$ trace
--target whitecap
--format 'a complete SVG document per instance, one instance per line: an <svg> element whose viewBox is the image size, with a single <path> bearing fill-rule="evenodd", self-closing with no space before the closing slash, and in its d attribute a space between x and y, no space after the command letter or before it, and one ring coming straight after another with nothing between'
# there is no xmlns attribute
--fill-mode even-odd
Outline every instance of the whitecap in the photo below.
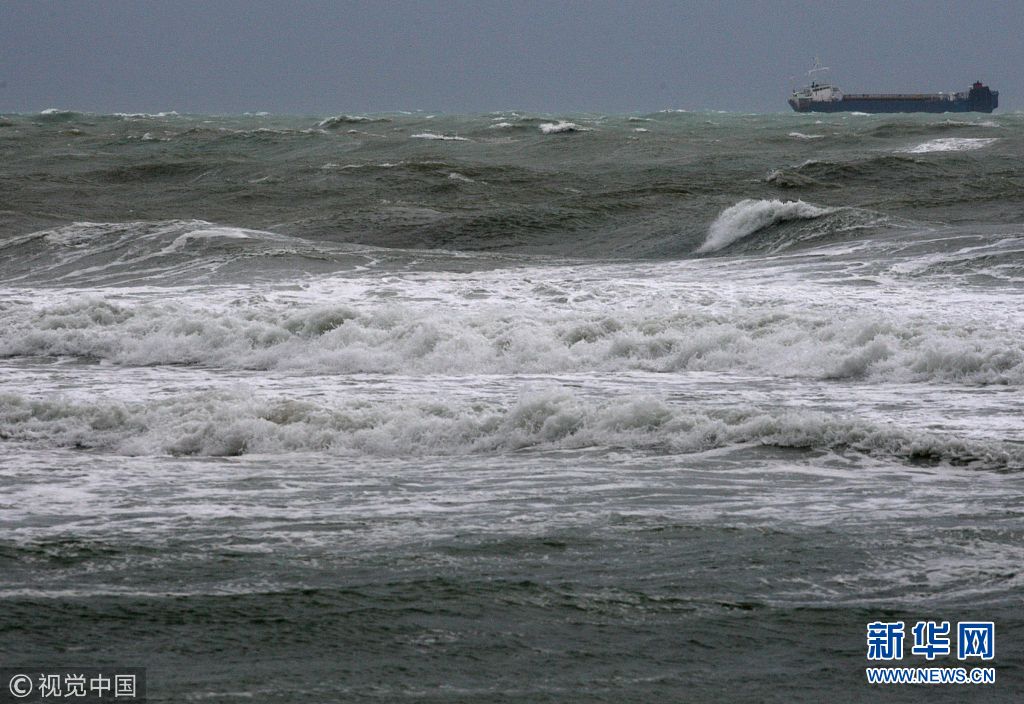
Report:
<svg viewBox="0 0 1024 704"><path fill-rule="evenodd" d="M999 138L967 138L954 137L950 138L941 138L930 140L909 148L900 151L907 153L923 153L968 151L982 148L996 142Z"/></svg>
<svg viewBox="0 0 1024 704"><path fill-rule="evenodd" d="M179 116L179 113L175 111L164 111L156 113L115 113L112 115L126 119L136 119L159 118L174 117Z"/></svg>
<svg viewBox="0 0 1024 704"><path fill-rule="evenodd" d="M411 135L410 138L415 139L421 139L445 141L472 141L466 138L457 136L445 135L434 133L425 132Z"/></svg>
<svg viewBox="0 0 1024 704"><path fill-rule="evenodd" d="M386 118L343 114L326 118L318 123L318 127L325 128L334 128L346 125L385 122L390 121Z"/></svg>
<svg viewBox="0 0 1024 704"><path fill-rule="evenodd" d="M575 123L566 121L560 121L556 123L543 123L538 127L543 134L550 134L565 133L583 131L590 131L586 128L584 128Z"/></svg>

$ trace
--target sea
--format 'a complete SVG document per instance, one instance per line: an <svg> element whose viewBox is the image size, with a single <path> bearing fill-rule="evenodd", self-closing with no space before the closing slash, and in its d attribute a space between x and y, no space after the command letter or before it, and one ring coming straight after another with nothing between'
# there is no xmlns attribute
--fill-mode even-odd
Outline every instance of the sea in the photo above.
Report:
<svg viewBox="0 0 1024 704"><path fill-rule="evenodd" d="M1024 114L832 115L665 111L643 114L409 113L316 115L93 114L53 109L0 117L0 665L30 668L145 668L148 702L230 703L1017 702L1024 694ZM877 666L994 668L995 684L869 685L865 670ZM992 658L957 653L959 623L994 623ZM868 659L872 623L904 625L901 659ZM912 628L927 621L952 623L947 655L917 655Z"/></svg>

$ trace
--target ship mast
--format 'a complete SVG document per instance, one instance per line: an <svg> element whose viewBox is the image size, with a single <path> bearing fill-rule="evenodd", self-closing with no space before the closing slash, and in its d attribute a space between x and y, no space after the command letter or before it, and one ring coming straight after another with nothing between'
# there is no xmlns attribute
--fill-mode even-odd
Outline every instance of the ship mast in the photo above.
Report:
<svg viewBox="0 0 1024 704"><path fill-rule="evenodd" d="M825 67L821 66L820 60L816 55L814 62L814 66L807 73L810 81L813 85L816 82L814 78L814 74L817 73L827 72L830 70L829 67Z"/></svg>

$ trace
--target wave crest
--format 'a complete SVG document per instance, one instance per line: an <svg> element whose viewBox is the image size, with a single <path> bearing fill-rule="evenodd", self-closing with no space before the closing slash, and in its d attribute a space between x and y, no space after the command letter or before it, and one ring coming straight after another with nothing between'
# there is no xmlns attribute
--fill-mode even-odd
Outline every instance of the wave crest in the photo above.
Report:
<svg viewBox="0 0 1024 704"><path fill-rule="evenodd" d="M53 108L49 108L39 112L37 118L39 121L54 122L67 122L75 119L81 117L83 113L76 111Z"/></svg>
<svg viewBox="0 0 1024 704"><path fill-rule="evenodd" d="M355 124L360 124L389 122L389 118L357 115L351 115L343 114L326 118L318 123L317 127L328 129L339 128Z"/></svg>

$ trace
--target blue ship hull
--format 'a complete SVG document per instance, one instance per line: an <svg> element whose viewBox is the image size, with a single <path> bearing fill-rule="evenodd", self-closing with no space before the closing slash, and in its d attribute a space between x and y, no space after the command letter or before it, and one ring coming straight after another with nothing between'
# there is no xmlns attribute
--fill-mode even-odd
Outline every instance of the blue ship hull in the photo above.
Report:
<svg viewBox="0 0 1024 704"><path fill-rule="evenodd" d="M828 112L901 113L924 112L933 113L956 112L980 112L991 113L996 106L979 107L966 100L937 100L933 101L868 99L845 99L837 101L823 101L819 102L805 101L804 105L798 105L792 99L790 103L797 112Z"/></svg>
<svg viewBox="0 0 1024 704"><path fill-rule="evenodd" d="M998 91L991 91L987 86L977 83L966 93L958 93L955 97L942 94L872 94L847 95L839 99L816 100L796 93L787 101L796 112L817 112L910 113L978 112L991 113L998 105Z"/></svg>

